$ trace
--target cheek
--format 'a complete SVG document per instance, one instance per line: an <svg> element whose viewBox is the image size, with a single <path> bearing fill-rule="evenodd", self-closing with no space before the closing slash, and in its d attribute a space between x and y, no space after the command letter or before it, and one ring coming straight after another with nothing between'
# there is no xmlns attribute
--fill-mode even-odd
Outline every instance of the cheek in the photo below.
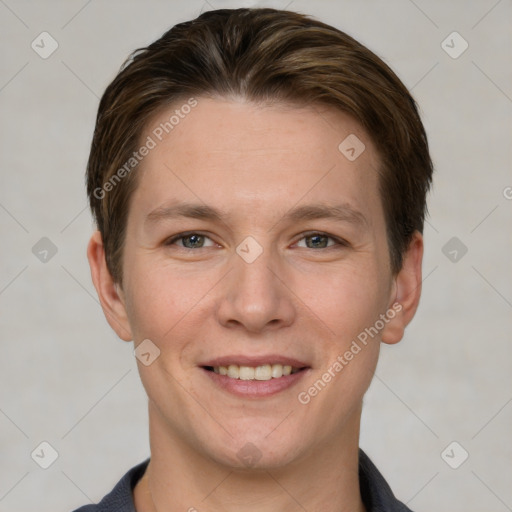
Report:
<svg viewBox="0 0 512 512"><path fill-rule="evenodd" d="M137 247L132 244L125 261L125 269L127 296L127 311L132 329L140 335L147 337L151 334L161 337L175 326L180 320L188 315L194 314L195 308L215 283L216 274L204 270L196 265L189 269L183 263L176 265L169 261L161 251L152 251Z"/></svg>
<svg viewBox="0 0 512 512"><path fill-rule="evenodd" d="M329 327L330 336L319 336L317 353L320 364L305 388L300 389L303 393L299 399L300 404L308 403L312 414L322 418L334 428L340 417L346 417L353 408L358 406L371 381L379 355L381 329L376 329L376 324L387 305L386 283L380 278L376 270L369 265L365 269L349 268L332 275L324 284L323 292L316 288L315 298L310 299L311 308L322 322ZM315 288L309 288L310 293Z"/></svg>
<svg viewBox="0 0 512 512"><path fill-rule="evenodd" d="M335 268L321 274L311 275L306 279L302 281L297 291L297 296L302 299L304 303L325 325L336 338L346 342L347 338L355 336L362 330L372 325L387 305L388 295L388 286L378 271L375 264L369 264L364 266L348 265L343 267Z"/></svg>
<svg viewBox="0 0 512 512"><path fill-rule="evenodd" d="M157 272L155 268L146 268L142 265L134 264L126 275L126 295L127 299L126 303L129 322L136 340L147 338L157 340L161 339L186 312L192 306L188 305L194 300L188 287L182 286L179 280L163 272Z"/></svg>

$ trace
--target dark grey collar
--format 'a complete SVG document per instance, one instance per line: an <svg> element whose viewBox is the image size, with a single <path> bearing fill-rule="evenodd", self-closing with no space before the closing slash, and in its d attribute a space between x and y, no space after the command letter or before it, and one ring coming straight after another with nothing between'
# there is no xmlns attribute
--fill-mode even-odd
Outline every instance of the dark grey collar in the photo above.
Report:
<svg viewBox="0 0 512 512"><path fill-rule="evenodd" d="M359 473L361 496L367 512L412 512L409 508L395 498L389 486L382 475L364 452L360 448L359 453ZM149 463L150 457L128 471L109 494L104 497L98 505L88 505L81 507L73 512L136 512L133 500L132 492L136 484L143 475Z"/></svg>

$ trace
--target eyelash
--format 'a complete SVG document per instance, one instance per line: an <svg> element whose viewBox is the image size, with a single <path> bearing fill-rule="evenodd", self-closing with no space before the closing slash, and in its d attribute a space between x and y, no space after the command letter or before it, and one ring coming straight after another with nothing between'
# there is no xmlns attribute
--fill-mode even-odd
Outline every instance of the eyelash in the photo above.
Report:
<svg viewBox="0 0 512 512"><path fill-rule="evenodd" d="M325 237L335 242L335 244L320 248L321 249L326 249L333 248L337 245L338 246L347 247L350 245L346 241L340 238L330 235L327 233L316 231L304 233L302 237L295 242L296 243L304 239L312 237L317 236ZM201 232L191 231L189 232L180 233L166 240L164 243L165 246L172 246L176 241L181 240L190 236L194 235L198 235L202 237L207 238L211 240L211 238ZM195 249L184 247L180 247L180 249L190 250L194 250L203 249L207 247L200 247ZM305 248L313 250L319 250L314 248Z"/></svg>

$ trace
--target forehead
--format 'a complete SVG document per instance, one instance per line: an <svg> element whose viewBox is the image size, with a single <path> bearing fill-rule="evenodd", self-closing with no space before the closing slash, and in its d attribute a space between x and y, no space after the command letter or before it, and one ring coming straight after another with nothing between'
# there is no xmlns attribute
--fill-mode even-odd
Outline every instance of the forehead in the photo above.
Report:
<svg viewBox="0 0 512 512"><path fill-rule="evenodd" d="M327 203L346 203L369 214L378 199L378 157L371 141L357 121L347 115L332 108L318 105L302 106L281 103L257 104L235 99L215 99L198 97L194 107L183 107L191 102L184 100L160 112L150 120L141 139L142 143L151 139L153 147L141 162L134 200L143 210L147 211L178 197L214 205L222 205L224 210L244 206L254 211L271 208L285 207L303 200Z"/></svg>
<svg viewBox="0 0 512 512"><path fill-rule="evenodd" d="M264 158L267 154L286 154L287 161L294 158L301 161L306 157L305 165L310 161L318 162L318 158L329 156L340 157L339 144L348 136L352 134L372 145L371 141L357 121L349 115L328 106L317 104L306 105L278 102L256 103L241 99L211 98L195 98L195 107L189 107L190 100L184 99L157 113L147 124L144 135L150 135L161 150L166 146L177 146L187 142L179 148L180 154L199 159L208 151L209 155L227 153L231 158L242 157Z"/></svg>

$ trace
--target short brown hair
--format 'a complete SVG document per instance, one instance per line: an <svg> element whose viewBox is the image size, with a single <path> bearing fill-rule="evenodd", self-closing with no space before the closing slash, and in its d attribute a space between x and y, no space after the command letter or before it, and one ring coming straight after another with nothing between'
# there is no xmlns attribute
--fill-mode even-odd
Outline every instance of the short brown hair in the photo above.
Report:
<svg viewBox="0 0 512 512"><path fill-rule="evenodd" d="M148 121L156 112L181 99L203 96L218 97L239 96L253 102L272 101L329 105L354 117L370 136L381 158L379 183L386 221L392 271L396 274L401 268L403 255L415 230L422 232L426 209L426 195L431 183L433 168L429 153L427 139L414 99L392 70L377 56L344 32L302 14L267 8L211 10L190 21L176 25L148 47L134 51L106 90L100 102L87 170L87 190L92 212L104 242L107 266L114 280L122 284L122 256L130 198L136 186L135 173L124 173L119 183L112 181L137 148Z"/></svg>

